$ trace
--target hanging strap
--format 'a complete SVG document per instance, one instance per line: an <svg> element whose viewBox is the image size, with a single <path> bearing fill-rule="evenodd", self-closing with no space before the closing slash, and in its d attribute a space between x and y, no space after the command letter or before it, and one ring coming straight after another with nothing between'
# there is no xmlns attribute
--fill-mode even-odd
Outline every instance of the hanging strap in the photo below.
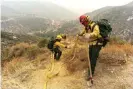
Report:
<svg viewBox="0 0 133 89"><path fill-rule="evenodd" d="M97 24L96 23L92 26L91 31L93 32L95 27Z"/></svg>

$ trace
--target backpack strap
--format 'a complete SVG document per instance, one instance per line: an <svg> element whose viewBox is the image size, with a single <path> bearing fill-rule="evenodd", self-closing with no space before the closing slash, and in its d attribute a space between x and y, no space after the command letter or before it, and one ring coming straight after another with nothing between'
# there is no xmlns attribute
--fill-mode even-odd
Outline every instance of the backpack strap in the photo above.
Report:
<svg viewBox="0 0 133 89"><path fill-rule="evenodd" d="M92 28L91 27L90 25L87 27L85 27L86 33L88 33L88 30Z"/></svg>
<svg viewBox="0 0 133 89"><path fill-rule="evenodd" d="M92 26L91 31L93 32L94 29L97 24L96 23Z"/></svg>

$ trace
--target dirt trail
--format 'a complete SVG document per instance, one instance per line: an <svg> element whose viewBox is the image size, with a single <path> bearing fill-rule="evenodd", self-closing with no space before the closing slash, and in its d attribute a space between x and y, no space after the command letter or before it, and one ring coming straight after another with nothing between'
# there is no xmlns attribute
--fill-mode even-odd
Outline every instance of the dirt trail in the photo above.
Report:
<svg viewBox="0 0 133 89"><path fill-rule="evenodd" d="M58 75L54 76L50 79L49 80L47 84L47 89L133 89L133 57L129 56L130 55L122 56L129 53L127 53L131 47L126 51L120 50L121 51L117 50L125 47L119 47L115 50L117 46L114 46L114 48L108 47L106 48L111 48L102 52L104 52L104 53L100 55L105 55L103 59L101 61L99 57L99 59L97 62L96 70L93 78L94 80L94 85L91 87L88 86L88 82L85 80L87 76L88 65L87 64L87 55L85 50L86 46L85 45L84 47L82 43L80 43L77 48L75 58L71 61L69 60L73 57L73 53L71 53L71 49L70 49L63 51L63 56L62 54L61 60L55 62L54 69L49 75L50 76L58 73ZM37 58L33 60L29 60L24 57L16 58L16 60L12 59L12 61L8 62L6 66L2 68L2 89L44 89L44 85L47 79L47 75L49 72L49 67L51 66L50 59L50 50L48 53L48 50L44 50L44 51L35 57ZM118 62L125 59L127 60L126 64L119 65L115 66L114 65L110 65L111 61L112 60L117 63L118 60ZM131 49L131 53L132 55L132 51ZM108 61L110 62L106 62L104 61ZM127 45L126 48L128 47Z"/></svg>
<svg viewBox="0 0 133 89"><path fill-rule="evenodd" d="M72 74L69 73L66 68L65 65L62 65L62 62L56 62L55 64L55 68L53 72L53 74L60 70L59 74L56 76L55 76L49 80L47 85L47 89L133 89L133 57L129 59L131 60L127 62L126 65L120 66L111 66L103 64L98 62L96 69L96 71L94 77L94 84L91 88L87 86L87 81L85 80L86 72L87 69L86 69L82 71L78 71ZM19 75L11 76L2 76L2 89L44 89L44 84L46 80L46 73L48 72L48 68L46 67L44 70L43 68L41 69L29 70L28 72L24 72ZM60 68L61 66L61 70Z"/></svg>
<svg viewBox="0 0 133 89"><path fill-rule="evenodd" d="M94 88L90 88L92 89L133 89L133 84L132 86L133 80L133 61L132 61L128 61L126 65L120 66L109 66L104 64L100 64L100 63L97 65L96 74L94 78L94 83L95 81ZM133 60L133 58L131 59L132 60Z"/></svg>

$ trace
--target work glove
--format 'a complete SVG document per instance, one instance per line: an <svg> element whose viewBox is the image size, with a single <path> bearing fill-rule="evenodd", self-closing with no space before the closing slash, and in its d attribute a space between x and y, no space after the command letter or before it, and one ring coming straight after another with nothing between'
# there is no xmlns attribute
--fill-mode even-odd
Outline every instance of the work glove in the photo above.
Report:
<svg viewBox="0 0 133 89"><path fill-rule="evenodd" d="M79 33L75 36L79 37L80 36L84 36L80 33Z"/></svg>
<svg viewBox="0 0 133 89"><path fill-rule="evenodd" d="M90 34L88 33L87 32L84 36L84 37L86 40L90 40Z"/></svg>
<svg viewBox="0 0 133 89"><path fill-rule="evenodd" d="M77 34L76 37L79 37L79 34Z"/></svg>

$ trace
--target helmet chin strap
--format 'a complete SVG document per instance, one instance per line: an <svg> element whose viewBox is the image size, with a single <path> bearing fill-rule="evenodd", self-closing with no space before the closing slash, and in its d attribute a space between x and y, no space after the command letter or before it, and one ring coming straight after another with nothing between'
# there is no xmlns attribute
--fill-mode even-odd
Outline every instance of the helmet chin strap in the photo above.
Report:
<svg viewBox="0 0 133 89"><path fill-rule="evenodd" d="M86 21L82 24L86 27L88 25L88 21Z"/></svg>

